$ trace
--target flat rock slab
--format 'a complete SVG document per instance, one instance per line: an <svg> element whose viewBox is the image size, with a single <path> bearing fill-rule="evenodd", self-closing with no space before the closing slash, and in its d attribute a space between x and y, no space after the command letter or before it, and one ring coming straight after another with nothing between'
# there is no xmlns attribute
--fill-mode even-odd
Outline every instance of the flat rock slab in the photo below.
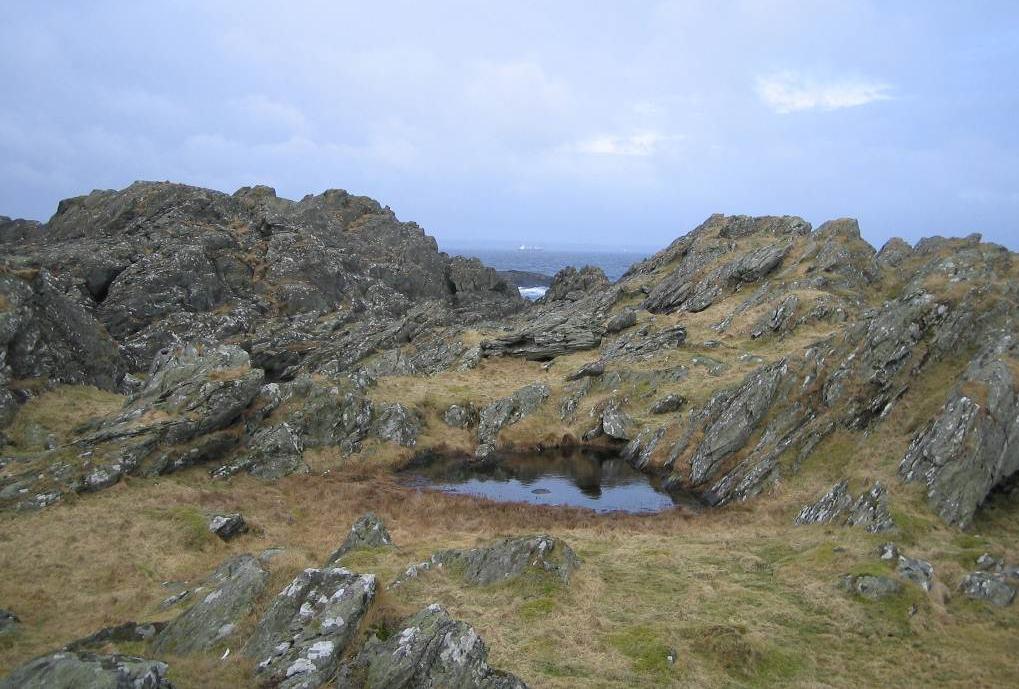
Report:
<svg viewBox="0 0 1019 689"><path fill-rule="evenodd" d="M259 660L256 671L262 683L285 689L311 689L321 686L335 674L340 658L357 634L358 626L376 596L377 584L375 576L356 574L342 568L312 569L305 569L279 594L260 621L253 635L243 649L242 653Z"/></svg>
<svg viewBox="0 0 1019 689"><path fill-rule="evenodd" d="M453 618L440 606L433 604L406 621L404 628L384 641L372 639L353 661L342 669L337 685L338 689L363 689L374 688L399 689L526 689L526 685L517 677L491 668L487 662L487 649L484 642L471 626Z"/></svg>
<svg viewBox="0 0 1019 689"><path fill-rule="evenodd" d="M116 655L103 655L61 651L35 659L16 669L0 683L0 689L174 689L166 677L168 666L164 663L132 656Z"/></svg>
<svg viewBox="0 0 1019 689"><path fill-rule="evenodd" d="M268 574L255 557L245 554L231 559L221 565L211 577L214 587L197 602L166 626L156 638L153 647L160 654L182 655L210 650L233 633L239 620L248 614L255 600L264 590Z"/></svg>

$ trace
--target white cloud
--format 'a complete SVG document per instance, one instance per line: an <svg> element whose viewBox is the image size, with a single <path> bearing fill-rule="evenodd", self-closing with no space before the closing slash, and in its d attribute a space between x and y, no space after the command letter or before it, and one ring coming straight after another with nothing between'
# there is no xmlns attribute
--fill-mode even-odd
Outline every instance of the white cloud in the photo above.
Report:
<svg viewBox="0 0 1019 689"><path fill-rule="evenodd" d="M863 79L851 79L824 83L790 72L784 72L757 79L756 91L765 104L776 112L782 114L808 110L823 110L828 111L861 106L873 102L891 99L891 86L885 83Z"/></svg>
<svg viewBox="0 0 1019 689"><path fill-rule="evenodd" d="M628 156L646 157L656 153L661 144L676 137L666 136L654 131L645 131L626 136L612 135L601 135L580 142L574 146L574 150L581 153L599 155Z"/></svg>

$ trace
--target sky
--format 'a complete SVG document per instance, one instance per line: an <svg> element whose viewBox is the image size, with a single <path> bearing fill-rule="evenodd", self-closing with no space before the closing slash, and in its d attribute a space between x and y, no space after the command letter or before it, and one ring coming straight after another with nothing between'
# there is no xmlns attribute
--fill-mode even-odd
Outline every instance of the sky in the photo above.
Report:
<svg viewBox="0 0 1019 689"><path fill-rule="evenodd" d="M762 0L417 2L258 2L80 2L3 0L0 14L0 214L46 220L60 199L100 188L121 188L138 179L178 181L231 192L243 185L266 183L290 199L336 187L373 197L449 245L493 242L628 248L658 248L697 225L713 212L800 215L816 225L834 217L856 216L868 241L981 232L987 240L1019 248L1019 2Z"/></svg>

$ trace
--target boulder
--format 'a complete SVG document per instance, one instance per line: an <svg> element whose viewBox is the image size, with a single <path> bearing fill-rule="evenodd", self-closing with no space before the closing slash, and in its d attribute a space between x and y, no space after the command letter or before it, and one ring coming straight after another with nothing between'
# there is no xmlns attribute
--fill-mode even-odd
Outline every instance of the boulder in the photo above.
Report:
<svg viewBox="0 0 1019 689"><path fill-rule="evenodd" d="M246 521L241 514L237 513L229 514L214 515L209 522L208 527L211 532L224 541L228 541L248 531L248 526Z"/></svg>
<svg viewBox="0 0 1019 689"><path fill-rule="evenodd" d="M871 600L876 600L886 597L899 594L902 590L902 583L890 577L879 575L845 575L839 579L839 588L846 591Z"/></svg>
<svg viewBox="0 0 1019 689"><path fill-rule="evenodd" d="M1016 597L1016 589L1009 584L1005 576L996 572L978 571L967 574L960 583L960 591L969 598L977 600L983 600L1000 607L1009 606Z"/></svg>
<svg viewBox="0 0 1019 689"><path fill-rule="evenodd" d="M437 604L432 604L405 622L402 629L385 640L374 639L368 642L360 653L341 670L338 689L367 689L371 688L406 689L526 689L526 685L515 676L492 669L487 662L487 648L472 626L453 618Z"/></svg>
<svg viewBox="0 0 1019 689"><path fill-rule="evenodd" d="M162 654L181 655L209 651L232 635L241 619L248 614L254 602L264 589L268 574L255 557L245 554L230 559L223 563L210 578L209 584L211 588L201 599L168 624L156 637L153 646L155 651Z"/></svg>
<svg viewBox="0 0 1019 689"><path fill-rule="evenodd" d="M253 635L242 649L242 653L258 660L256 671L261 683L284 689L316 689L334 677L341 658L357 635L360 623L374 600L377 588L375 576L355 574L343 568L305 569L278 595L257 625Z"/></svg>
<svg viewBox="0 0 1019 689"><path fill-rule="evenodd" d="M602 376L605 372L605 365L603 361L599 360L584 365L566 377L566 381L570 382L586 378L596 378Z"/></svg>
<svg viewBox="0 0 1019 689"><path fill-rule="evenodd" d="M898 559L897 572L902 576L918 585L925 591L930 592L932 587L934 574L933 566L929 562L904 556L900 554Z"/></svg>
<svg viewBox="0 0 1019 689"><path fill-rule="evenodd" d="M679 410L686 402L686 398L677 394L669 394L653 402L649 410L650 414L662 414L671 413Z"/></svg>
<svg viewBox="0 0 1019 689"><path fill-rule="evenodd" d="M356 549L367 548L392 547L394 545L391 537L382 520L374 512L368 512L360 517L354 524L343 544L329 556L326 565L329 566L335 564L346 554Z"/></svg>
<svg viewBox="0 0 1019 689"><path fill-rule="evenodd" d="M17 668L0 683L0 689L174 689L167 678L167 665L162 662L126 655L102 655L86 652L59 651L35 659Z"/></svg>
<svg viewBox="0 0 1019 689"><path fill-rule="evenodd" d="M605 407L601 417L601 423L602 431L607 435L615 439L620 440L629 441L633 434L634 423L631 418L622 411L621 404L617 401L612 401Z"/></svg>

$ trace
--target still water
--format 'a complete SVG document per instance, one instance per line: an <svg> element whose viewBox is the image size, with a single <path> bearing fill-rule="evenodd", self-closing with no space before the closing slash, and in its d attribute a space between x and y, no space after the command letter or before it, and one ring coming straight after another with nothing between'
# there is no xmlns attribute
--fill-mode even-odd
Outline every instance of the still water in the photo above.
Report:
<svg viewBox="0 0 1019 689"><path fill-rule="evenodd" d="M657 512L680 505L694 510L698 505L697 500L688 494L663 489L659 478L640 472L615 454L578 449L574 450L548 450L542 453L508 454L482 463L463 456L434 456L403 471L405 485L436 490L448 493L472 495L498 501L579 507L605 512L617 511L633 513Z"/></svg>

